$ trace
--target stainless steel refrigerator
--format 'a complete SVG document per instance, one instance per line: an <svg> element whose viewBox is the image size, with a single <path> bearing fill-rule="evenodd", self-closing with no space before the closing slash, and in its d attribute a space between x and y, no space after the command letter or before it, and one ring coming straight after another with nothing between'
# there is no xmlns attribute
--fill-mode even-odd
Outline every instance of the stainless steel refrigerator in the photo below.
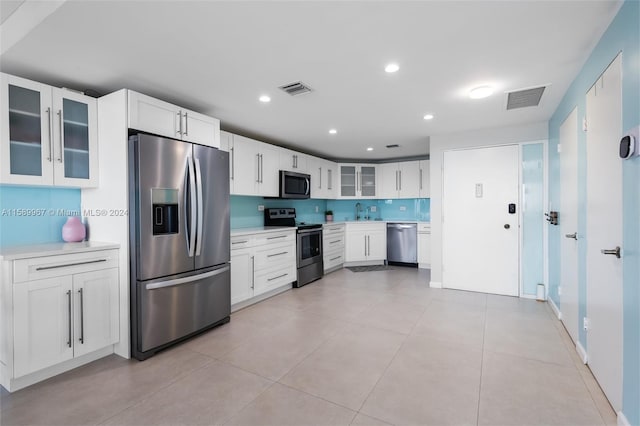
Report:
<svg viewBox="0 0 640 426"><path fill-rule="evenodd" d="M228 153L214 148L140 133L129 137L130 268L131 328L132 357L142 360L171 345L209 328L230 321L230 283L229 170Z"/></svg>

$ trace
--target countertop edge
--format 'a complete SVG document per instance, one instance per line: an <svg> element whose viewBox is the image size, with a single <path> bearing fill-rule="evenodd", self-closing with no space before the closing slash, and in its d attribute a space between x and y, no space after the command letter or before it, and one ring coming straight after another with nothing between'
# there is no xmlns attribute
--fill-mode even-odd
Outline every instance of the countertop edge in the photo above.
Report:
<svg viewBox="0 0 640 426"><path fill-rule="evenodd" d="M263 227L241 228L230 229L230 235L231 237L247 235L269 233L285 231L285 230L296 231L297 227L283 227L277 226L273 227L269 226L270 227Z"/></svg>
<svg viewBox="0 0 640 426"><path fill-rule="evenodd" d="M53 256L105 250L120 248L120 244L109 242L86 241L75 243L51 243L28 245L8 247L0 249L0 261L8 261L48 256Z"/></svg>

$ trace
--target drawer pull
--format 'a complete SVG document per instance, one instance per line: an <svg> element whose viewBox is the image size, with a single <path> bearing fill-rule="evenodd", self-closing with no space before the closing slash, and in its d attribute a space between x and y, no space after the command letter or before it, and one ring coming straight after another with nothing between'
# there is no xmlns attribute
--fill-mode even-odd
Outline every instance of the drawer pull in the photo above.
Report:
<svg viewBox="0 0 640 426"><path fill-rule="evenodd" d="M288 254L288 251L284 251L286 252L282 252L274 254L267 255L267 257L273 257L281 255Z"/></svg>
<svg viewBox="0 0 640 426"><path fill-rule="evenodd" d="M246 240L242 240L244 241L235 241L231 243L233 244L241 244L249 242Z"/></svg>
<svg viewBox="0 0 640 426"><path fill-rule="evenodd" d="M281 236L270 237L266 238L269 240L282 238L286 238L288 236L286 235L279 235Z"/></svg>
<svg viewBox="0 0 640 426"><path fill-rule="evenodd" d="M272 278L269 278L268 281L272 281L286 276L290 274L286 273Z"/></svg>
<svg viewBox="0 0 640 426"><path fill-rule="evenodd" d="M339 256L335 257L328 260L333 261L341 258L341 256Z"/></svg>
<svg viewBox="0 0 640 426"><path fill-rule="evenodd" d="M343 241L341 240L334 240L336 241L332 241L328 244L332 244L337 243Z"/></svg>
<svg viewBox="0 0 640 426"><path fill-rule="evenodd" d="M89 264L105 262L108 260L106 259L97 259L99 260L94 260L82 262L72 263L59 265L42 267L37 267L35 271L39 271L53 269L68 267Z"/></svg>

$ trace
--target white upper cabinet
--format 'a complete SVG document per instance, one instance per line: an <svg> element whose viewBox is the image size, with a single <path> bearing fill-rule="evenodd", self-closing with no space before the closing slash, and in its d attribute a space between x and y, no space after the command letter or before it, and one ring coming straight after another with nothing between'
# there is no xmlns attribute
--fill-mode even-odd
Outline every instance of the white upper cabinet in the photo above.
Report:
<svg viewBox="0 0 640 426"><path fill-rule="evenodd" d="M301 173L309 174L310 170L309 169L308 162L311 157L301 153L287 149L281 148L279 156L280 160L280 170L283 170Z"/></svg>
<svg viewBox="0 0 640 426"><path fill-rule="evenodd" d="M97 100L73 91L55 88L39 83L5 74L1 74L0 90L0 183L39 185L50 185L76 187L96 187L98 183Z"/></svg>
<svg viewBox="0 0 640 426"><path fill-rule="evenodd" d="M279 193L279 150L274 146L238 135L232 135L229 149L230 155L230 187L232 195L247 195L277 197Z"/></svg>
<svg viewBox="0 0 640 426"><path fill-rule="evenodd" d="M378 166L379 172L379 198L416 198L420 197L421 176L420 171L420 161L408 161L396 163L386 163Z"/></svg>
<svg viewBox="0 0 640 426"><path fill-rule="evenodd" d="M340 186L339 198L353 199L368 198L377 198L377 177L375 165L357 164L339 164Z"/></svg>
<svg viewBox="0 0 640 426"><path fill-rule="evenodd" d="M219 120L160 100L134 91L128 91L129 113L129 128L164 136L218 148L220 147L220 124Z"/></svg>
<svg viewBox="0 0 640 426"><path fill-rule="evenodd" d="M430 160L422 160L418 163L420 163L419 176L420 180L420 198L430 198Z"/></svg>
<svg viewBox="0 0 640 426"><path fill-rule="evenodd" d="M311 198L322 199L333 199L336 195L336 176L337 163L315 157L309 157L308 160L309 173L311 176Z"/></svg>

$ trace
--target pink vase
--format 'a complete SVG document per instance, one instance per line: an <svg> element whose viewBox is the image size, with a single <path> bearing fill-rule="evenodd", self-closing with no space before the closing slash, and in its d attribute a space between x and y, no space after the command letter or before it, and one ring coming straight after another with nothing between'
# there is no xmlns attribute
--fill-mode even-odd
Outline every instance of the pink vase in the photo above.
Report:
<svg viewBox="0 0 640 426"><path fill-rule="evenodd" d="M62 237L65 242L78 242L83 241L86 235L85 227L78 216L69 216L66 222L62 228Z"/></svg>

